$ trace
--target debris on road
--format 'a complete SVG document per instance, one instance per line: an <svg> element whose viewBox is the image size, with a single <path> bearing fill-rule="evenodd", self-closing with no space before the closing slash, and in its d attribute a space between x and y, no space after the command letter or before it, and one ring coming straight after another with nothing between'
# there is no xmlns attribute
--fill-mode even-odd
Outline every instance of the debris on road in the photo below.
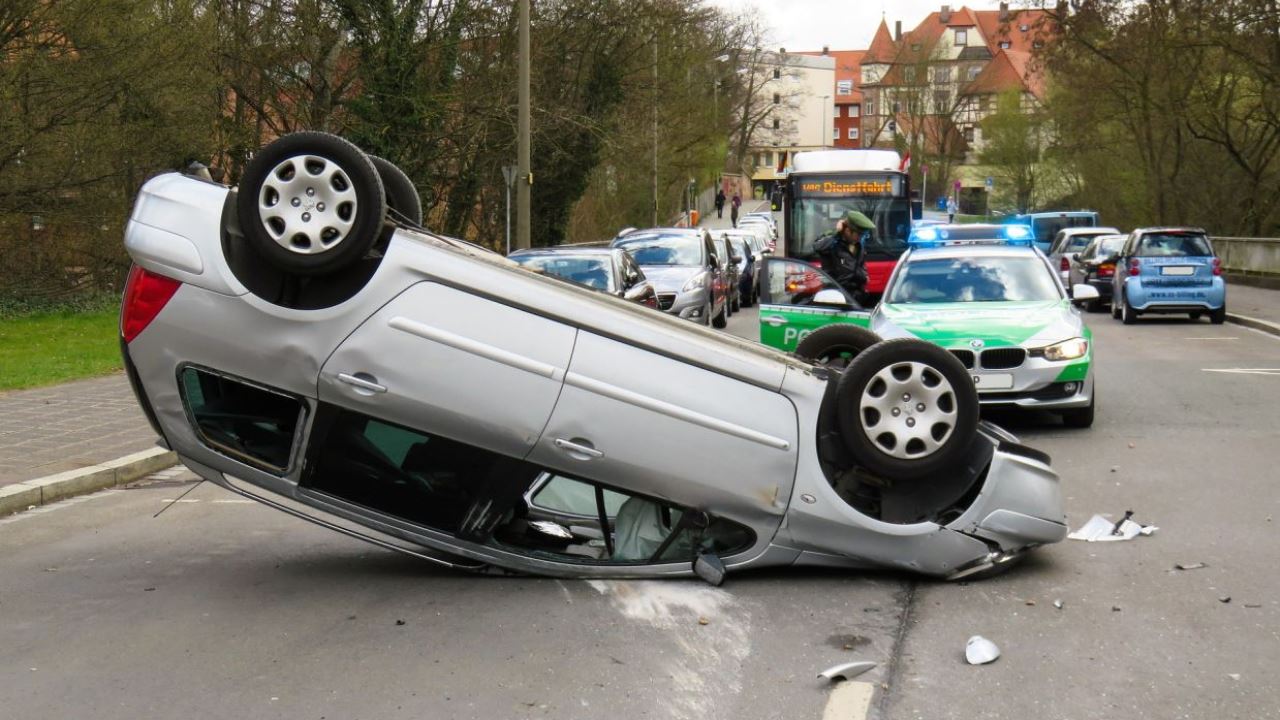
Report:
<svg viewBox="0 0 1280 720"><path fill-rule="evenodd" d="M1220 596L1218 599L1219 602L1225 604L1230 603L1232 598L1229 596Z"/></svg>
<svg viewBox="0 0 1280 720"><path fill-rule="evenodd" d="M704 616L700 616L698 619L698 624L704 626L709 624L710 620Z"/></svg>
<svg viewBox="0 0 1280 720"><path fill-rule="evenodd" d="M1068 535L1069 539L1091 542L1104 542L1130 540L1140 535L1147 536L1154 534L1159 528L1155 526L1139 524L1131 519L1133 511L1126 511L1125 516L1118 522L1113 522L1103 515L1095 514L1078 530Z"/></svg>
<svg viewBox="0 0 1280 720"><path fill-rule="evenodd" d="M818 677L834 682L838 679L843 680L849 680L868 671L876 666L876 662L864 661L858 661L835 665L819 673Z"/></svg>
<svg viewBox="0 0 1280 720"><path fill-rule="evenodd" d="M396 626L402 626L406 625L406 621L402 619L398 619L394 622Z"/></svg>
<svg viewBox="0 0 1280 720"><path fill-rule="evenodd" d="M1025 605L1028 606L1034 606L1036 605L1036 601L1032 599L1029 599L1025 601Z"/></svg>
<svg viewBox="0 0 1280 720"><path fill-rule="evenodd" d="M1064 608L1064 602L1060 599L1056 599L1052 602L1055 608L1061 610Z"/></svg>
<svg viewBox="0 0 1280 720"><path fill-rule="evenodd" d="M1122 608L1121 607L1117 605L1113 605L1111 609L1113 613L1114 612L1121 612Z"/></svg>
<svg viewBox="0 0 1280 720"><path fill-rule="evenodd" d="M974 635L966 642L965 656L968 663L972 665L978 665L991 663L1000 657L1000 650L993 642L979 635Z"/></svg>
<svg viewBox="0 0 1280 720"><path fill-rule="evenodd" d="M1238 681L1241 679L1241 675L1237 673L1230 673L1226 676L1234 681Z"/></svg>
<svg viewBox="0 0 1280 720"><path fill-rule="evenodd" d="M1206 563L1200 562L1194 562L1192 563L1179 563L1175 564L1175 569L1184 571L1199 569L1208 567Z"/></svg>

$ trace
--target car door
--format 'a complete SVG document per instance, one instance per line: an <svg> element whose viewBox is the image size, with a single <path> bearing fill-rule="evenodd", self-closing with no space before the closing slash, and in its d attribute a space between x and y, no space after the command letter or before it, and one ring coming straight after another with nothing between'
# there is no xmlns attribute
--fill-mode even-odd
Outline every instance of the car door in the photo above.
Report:
<svg viewBox="0 0 1280 720"><path fill-rule="evenodd" d="M798 424L795 406L781 394L677 357L583 330L579 334L563 390L550 421L529 460L535 464L621 489L732 517L755 526L762 521L775 528L788 501L796 469Z"/></svg>
<svg viewBox="0 0 1280 720"><path fill-rule="evenodd" d="M559 394L577 331L568 325L440 283L421 282L411 286L372 315L341 344L321 368L318 391L321 401L512 457L524 457L533 446L546 423Z"/></svg>
<svg viewBox="0 0 1280 720"><path fill-rule="evenodd" d="M860 308L849 294L821 270L801 261L784 258L766 258L761 273L760 300L760 343L787 351L794 351L800 340L814 330L825 325L840 322L869 327L871 310ZM824 290L836 290L846 299L845 304L839 306L814 303L817 293Z"/></svg>

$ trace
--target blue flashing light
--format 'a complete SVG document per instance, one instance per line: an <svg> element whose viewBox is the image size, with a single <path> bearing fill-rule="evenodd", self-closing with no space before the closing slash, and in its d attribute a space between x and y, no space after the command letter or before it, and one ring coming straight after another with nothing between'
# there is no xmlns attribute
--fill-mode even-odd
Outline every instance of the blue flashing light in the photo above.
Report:
<svg viewBox="0 0 1280 720"><path fill-rule="evenodd" d="M940 247L944 245L947 233L943 230L930 226L926 226L913 229L908 240L908 244L912 247Z"/></svg>
<svg viewBox="0 0 1280 720"><path fill-rule="evenodd" d="M1031 227L1027 225L1017 224L1011 224L1004 227L1004 234L1010 245L1031 246L1034 238Z"/></svg>

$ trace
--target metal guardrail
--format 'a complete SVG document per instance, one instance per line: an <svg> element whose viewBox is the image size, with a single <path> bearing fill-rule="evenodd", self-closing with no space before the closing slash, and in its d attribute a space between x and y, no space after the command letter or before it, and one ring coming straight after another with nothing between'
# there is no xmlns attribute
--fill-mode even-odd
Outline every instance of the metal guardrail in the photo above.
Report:
<svg viewBox="0 0 1280 720"><path fill-rule="evenodd" d="M1229 271L1247 274L1280 275L1280 238L1211 237L1215 249L1222 261L1223 267Z"/></svg>

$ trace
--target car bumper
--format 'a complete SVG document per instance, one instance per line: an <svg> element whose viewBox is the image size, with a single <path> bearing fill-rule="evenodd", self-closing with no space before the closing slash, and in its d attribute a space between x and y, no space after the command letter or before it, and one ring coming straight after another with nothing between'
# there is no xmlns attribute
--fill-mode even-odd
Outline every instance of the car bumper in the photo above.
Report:
<svg viewBox="0 0 1280 720"><path fill-rule="evenodd" d="M659 290L659 297L674 295L670 305L665 311L678 317L699 322L705 321L710 289L706 287L694 290L674 292L670 290Z"/></svg>
<svg viewBox="0 0 1280 720"><path fill-rule="evenodd" d="M1173 313L1219 309L1225 305L1226 295L1225 284L1220 277L1215 277L1211 284L1185 287L1146 284L1141 281L1128 280L1124 286L1127 299L1131 308L1140 312L1153 313Z"/></svg>
<svg viewBox="0 0 1280 720"><path fill-rule="evenodd" d="M1049 361L1042 358L1028 357L1020 367L1004 370L972 369L971 373L981 379L1012 375L1012 386L999 386L983 390L979 379L979 401L982 406L1008 406L1047 410L1086 407L1092 402L1094 380L1091 374L1091 355L1081 360L1071 362Z"/></svg>

